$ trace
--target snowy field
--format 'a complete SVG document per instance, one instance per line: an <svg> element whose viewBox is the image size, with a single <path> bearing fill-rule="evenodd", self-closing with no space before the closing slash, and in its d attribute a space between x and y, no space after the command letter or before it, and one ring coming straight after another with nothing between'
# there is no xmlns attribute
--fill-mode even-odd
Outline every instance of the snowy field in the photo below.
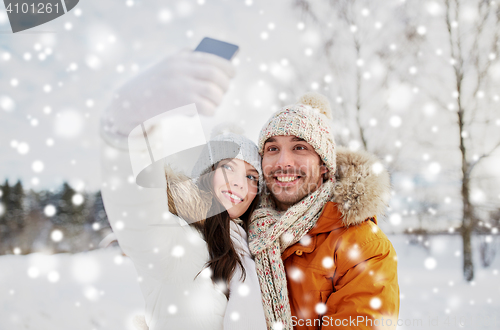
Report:
<svg viewBox="0 0 500 330"><path fill-rule="evenodd" d="M131 319L143 309L143 299L137 283L137 276L133 265L129 259L121 256L121 252L117 247L72 255L68 254L49 256L38 254L23 256L6 255L0 257L0 330L32 329L37 330L97 330L102 329L125 330L133 329ZM498 272L500 268L500 258L496 258L492 266L485 269L479 265L479 258L476 254L476 274L474 283L468 285L461 277L461 243L459 237L433 236L429 241L429 250L406 243L408 237L398 236L390 236L399 256L399 280L401 292L400 329L500 329L500 284Z"/></svg>

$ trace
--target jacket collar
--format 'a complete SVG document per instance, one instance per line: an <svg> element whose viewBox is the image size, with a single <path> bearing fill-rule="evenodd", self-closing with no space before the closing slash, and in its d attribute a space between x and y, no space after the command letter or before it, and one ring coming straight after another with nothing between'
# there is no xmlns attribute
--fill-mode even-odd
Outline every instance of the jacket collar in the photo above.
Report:
<svg viewBox="0 0 500 330"><path fill-rule="evenodd" d="M323 209L322 213L316 224L307 234L311 236L329 232L341 228L346 227L342 218L342 212L338 209L338 205L332 202L328 202ZM371 217L367 218L362 221L372 220L377 225L377 218L375 214Z"/></svg>
<svg viewBox="0 0 500 330"><path fill-rule="evenodd" d="M283 252L282 259L284 260L297 251L300 251L304 253L310 253L314 251L316 247L317 235L330 232L341 229L346 227L342 218L342 212L338 209L338 205L333 202L327 202L315 226L307 233L306 238L291 246ZM372 220L377 225L377 217L375 216L365 219L364 221Z"/></svg>
<svg viewBox="0 0 500 330"><path fill-rule="evenodd" d="M300 251L306 253L310 253L314 251L316 246L317 235L323 233L330 232L340 228L344 228L344 225L341 218L342 214L338 209L336 204L332 202L327 202L324 207L322 212L316 224L306 235L302 240L291 246L284 251L282 255L282 259L284 260L297 251Z"/></svg>
<svg viewBox="0 0 500 330"><path fill-rule="evenodd" d="M315 226L307 234L311 236L331 231L345 226L342 221L342 213L338 209L337 204L332 202L328 202L324 207L322 212Z"/></svg>

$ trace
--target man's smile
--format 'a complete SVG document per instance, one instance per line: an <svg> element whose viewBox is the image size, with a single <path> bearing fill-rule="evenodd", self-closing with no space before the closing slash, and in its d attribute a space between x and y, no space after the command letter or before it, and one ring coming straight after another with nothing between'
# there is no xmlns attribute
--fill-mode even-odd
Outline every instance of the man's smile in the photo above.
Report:
<svg viewBox="0 0 500 330"><path fill-rule="evenodd" d="M278 175L273 177L275 180L275 184L279 186L285 187L292 186L298 183L299 181L302 177L301 176L286 174L284 175Z"/></svg>

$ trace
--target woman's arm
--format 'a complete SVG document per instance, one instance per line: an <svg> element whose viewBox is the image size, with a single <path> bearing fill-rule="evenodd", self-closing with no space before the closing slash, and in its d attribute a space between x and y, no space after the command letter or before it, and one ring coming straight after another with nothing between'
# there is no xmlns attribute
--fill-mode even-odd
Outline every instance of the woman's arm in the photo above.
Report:
<svg viewBox="0 0 500 330"><path fill-rule="evenodd" d="M102 177L102 185L101 190L105 208L112 228L124 253L132 259L138 271L144 272L161 281L186 276L186 272L180 272L182 257L186 256L188 261L184 267L193 267L191 273L196 274L202 267L206 261L206 253L204 243L198 234L190 226L181 226L183 221L169 212L167 195L165 188L142 188L135 183L135 179L131 164L131 158L144 156L149 151L139 148L126 150L117 148L104 140L101 147ZM158 171L158 181L165 181L165 175Z"/></svg>
<svg viewBox="0 0 500 330"><path fill-rule="evenodd" d="M145 300L145 318L150 330L165 329L201 329L218 330L222 328L222 321L226 303L225 296L214 289L209 273L203 272L198 276L209 257L206 245L200 234L178 217L169 212L166 188L142 188L135 183L130 157L140 156L147 151L138 149L122 150L102 141L102 195L108 218L122 250L131 258L141 279L139 283ZM164 173L159 175L158 180L164 179Z"/></svg>
<svg viewBox="0 0 500 330"><path fill-rule="evenodd" d="M117 91L110 105L101 116L102 158L102 196L109 221L122 249L133 261L139 276L144 279L139 282L146 302L146 313L145 318L150 329L221 329L226 300L223 294L215 291L210 276L201 275L194 279L209 258L206 244L197 232L188 226L179 226L183 221L169 212L163 166L157 166L154 174L145 180L158 188L141 188L136 183L137 174L147 166L149 161L163 159L165 154L158 155L154 152L175 153L200 144L193 138L195 134L204 138L203 129L188 123L173 125L164 130L155 125L154 120L159 113L173 118L174 110L187 104L196 105L203 114L212 114L220 103L235 69L231 63L214 55L196 52L181 52L162 61L129 82ZM161 139L167 143L159 147L145 143L144 135L169 133L173 138ZM140 124L145 132L140 129L130 134Z"/></svg>

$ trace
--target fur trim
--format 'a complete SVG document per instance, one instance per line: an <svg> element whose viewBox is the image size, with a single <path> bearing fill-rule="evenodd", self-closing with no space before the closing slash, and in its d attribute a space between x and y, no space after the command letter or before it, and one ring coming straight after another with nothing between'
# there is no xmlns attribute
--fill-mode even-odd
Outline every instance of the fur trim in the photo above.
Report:
<svg viewBox="0 0 500 330"><path fill-rule="evenodd" d="M149 330L149 328L147 324L146 323L144 315L135 315L132 320L133 326L134 324L135 329L140 330Z"/></svg>
<svg viewBox="0 0 500 330"><path fill-rule="evenodd" d="M191 178L174 170L166 164L165 169L165 173L167 181L167 191L169 211L190 223L197 220L205 219L211 204L211 194L207 192L201 191Z"/></svg>
<svg viewBox="0 0 500 330"><path fill-rule="evenodd" d="M335 176L336 181L333 201L338 204L341 212L344 226L356 225L371 217L383 213L388 204L391 188L389 175L380 162L375 156L364 151L353 152L346 148L342 147L337 147L337 170Z"/></svg>

